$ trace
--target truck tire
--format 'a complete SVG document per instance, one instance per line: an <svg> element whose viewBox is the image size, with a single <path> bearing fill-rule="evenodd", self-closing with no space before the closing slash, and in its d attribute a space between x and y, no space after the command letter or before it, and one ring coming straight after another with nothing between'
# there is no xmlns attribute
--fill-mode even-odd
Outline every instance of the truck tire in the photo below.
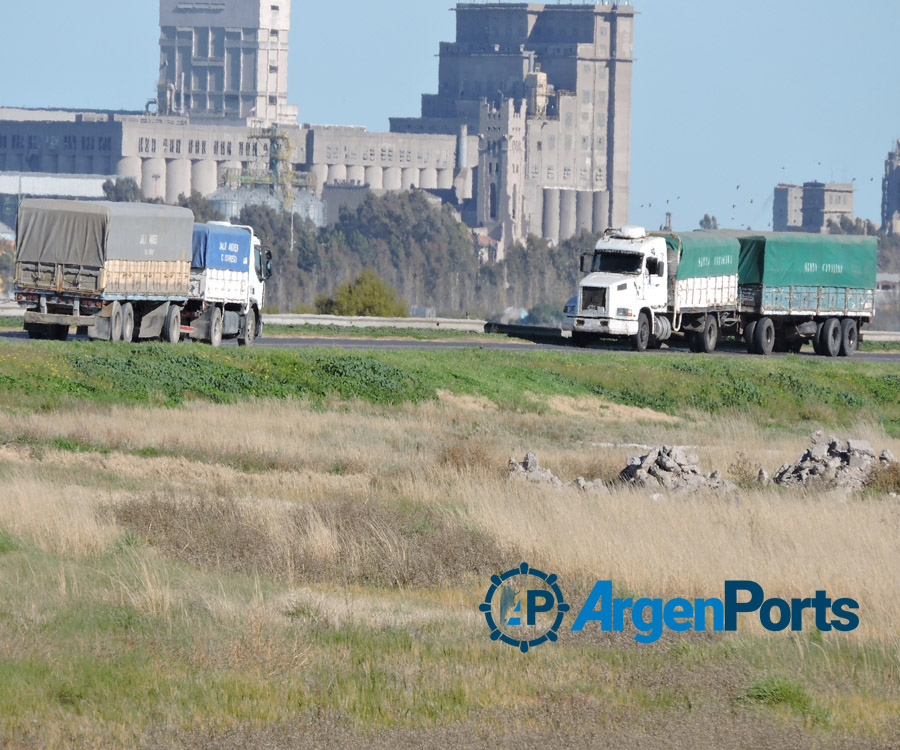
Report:
<svg viewBox="0 0 900 750"><path fill-rule="evenodd" d="M211 346L218 347L221 345L223 333L223 318L221 309L217 307L213 310L210 326L210 331L209 342Z"/></svg>
<svg viewBox="0 0 900 750"><path fill-rule="evenodd" d="M128 343L132 342L134 333L135 322L134 317L134 311L131 303L127 303L122 306L123 319L122 326L122 340Z"/></svg>
<svg viewBox="0 0 900 750"><path fill-rule="evenodd" d="M586 348L591 343L592 335L581 331L572 331L572 342L575 347L580 348Z"/></svg>
<svg viewBox="0 0 900 750"><path fill-rule="evenodd" d="M840 321L836 318L829 318L823 324L820 335L820 347L822 356L832 357L836 357L840 354L841 346L841 326Z"/></svg>
<svg viewBox="0 0 900 750"><path fill-rule="evenodd" d="M246 316L246 329L245 338L238 338L238 346L252 346L256 337L256 317L255 312L251 307Z"/></svg>
<svg viewBox="0 0 900 750"><path fill-rule="evenodd" d="M181 338L181 309L175 305L170 305L167 311L165 321L161 335L159 340L173 344L177 344Z"/></svg>
<svg viewBox="0 0 900 750"><path fill-rule="evenodd" d="M715 351L718 341L718 321L715 315L709 315L707 318L703 328L699 334L697 334L698 352L710 354Z"/></svg>
<svg viewBox="0 0 900 750"><path fill-rule="evenodd" d="M636 352L645 352L648 346L651 333L650 321L648 319L646 314L642 312L639 316L638 323L638 331L633 337L633 347Z"/></svg>
<svg viewBox="0 0 900 750"><path fill-rule="evenodd" d="M775 340L775 331L774 324L771 318L767 317L763 317L757 323L754 333L754 343L755 353L764 356L769 356L773 351Z"/></svg>
<svg viewBox="0 0 900 750"><path fill-rule="evenodd" d="M744 327L744 338L747 352L750 354L755 354L755 332L757 324L757 320L752 320Z"/></svg>
<svg viewBox="0 0 900 750"><path fill-rule="evenodd" d="M117 301L113 302L110 317L110 340L115 342L122 339L123 325L124 319L122 305Z"/></svg>
<svg viewBox="0 0 900 750"><path fill-rule="evenodd" d="M859 343L858 326L855 320L850 317L841 321L841 343L839 356L844 357L850 357L857 351Z"/></svg>
<svg viewBox="0 0 900 750"><path fill-rule="evenodd" d="M823 355L822 344L821 345L822 337L822 331L825 323L819 323L815 334L812 340L814 351L816 355L821 356Z"/></svg>
<svg viewBox="0 0 900 750"><path fill-rule="evenodd" d="M69 335L70 327L65 325L56 324L56 325L49 325L49 338L58 341L66 341Z"/></svg>
<svg viewBox="0 0 900 750"><path fill-rule="evenodd" d="M49 326L44 324L30 324L26 329L30 340L43 340L49 338L50 336Z"/></svg>

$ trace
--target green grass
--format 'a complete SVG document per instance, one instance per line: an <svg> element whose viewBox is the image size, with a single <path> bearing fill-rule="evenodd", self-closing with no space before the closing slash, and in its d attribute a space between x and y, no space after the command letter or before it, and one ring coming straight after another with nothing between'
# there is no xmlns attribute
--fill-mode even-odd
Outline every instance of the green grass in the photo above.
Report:
<svg viewBox="0 0 900 750"><path fill-rule="evenodd" d="M357 399L376 404L414 403L435 398L438 390L485 397L506 409L541 412L547 395L596 396L619 404L648 408L676 416L733 412L750 415L768 425L795 429L813 423L845 428L862 418L881 423L890 435L900 435L900 375L893 364L787 356L773 359L739 356L703 357L687 354L642 357L620 352L531 351L508 352L469 348L459 350L342 352L318 350L215 349L199 346L100 344L85 342L4 342L0 344L0 407L50 409L74 402L176 405L195 398L225 404L252 398Z"/></svg>
<svg viewBox="0 0 900 750"><path fill-rule="evenodd" d="M383 327L362 328L332 325L278 325L266 324L265 329L265 336L293 336L343 338L370 338L374 339L397 338L420 340L496 340L496 335L490 334L442 329L414 329Z"/></svg>

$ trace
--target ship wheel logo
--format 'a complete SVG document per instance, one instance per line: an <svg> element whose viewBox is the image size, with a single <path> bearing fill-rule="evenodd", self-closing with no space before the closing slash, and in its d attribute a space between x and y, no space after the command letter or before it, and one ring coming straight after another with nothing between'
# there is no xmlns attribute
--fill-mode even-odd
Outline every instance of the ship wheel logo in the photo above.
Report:
<svg viewBox="0 0 900 750"><path fill-rule="evenodd" d="M570 609L561 592L556 575L549 575L522 562L519 567L511 569L500 575L491 576L491 585L479 609L484 615L493 640L510 645L526 653L531 649L548 642L556 642L564 616Z"/></svg>

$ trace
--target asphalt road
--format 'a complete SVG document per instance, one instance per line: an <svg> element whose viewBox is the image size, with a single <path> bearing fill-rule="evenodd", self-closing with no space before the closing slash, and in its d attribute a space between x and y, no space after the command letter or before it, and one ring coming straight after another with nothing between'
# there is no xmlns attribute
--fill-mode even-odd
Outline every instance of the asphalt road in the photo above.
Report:
<svg viewBox="0 0 900 750"><path fill-rule="evenodd" d="M257 340L255 347L290 349L326 348L350 350L431 350L477 348L498 351L522 352L537 351L575 351L568 339L560 339L560 343L526 343L510 340L497 336L497 340L421 340L402 338L391 339L354 337L338 338L314 337L264 337ZM676 353L686 353L689 349L676 345L637 355L627 343L608 342L576 351L601 354L610 351L632 354L636 356L666 356ZM900 352L885 352L881 353L856 353L854 361L900 363ZM749 356L743 347L726 343L713 356ZM0 340L28 340L23 331L0 331ZM806 357L816 357L809 345L799 356ZM223 346L237 346L235 339L223 342ZM787 356L783 354L772 354L773 358Z"/></svg>

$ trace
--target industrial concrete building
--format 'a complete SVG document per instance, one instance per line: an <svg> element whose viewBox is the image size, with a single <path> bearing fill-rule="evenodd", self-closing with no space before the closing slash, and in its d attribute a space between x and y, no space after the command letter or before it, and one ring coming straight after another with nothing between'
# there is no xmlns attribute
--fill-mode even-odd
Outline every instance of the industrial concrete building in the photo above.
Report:
<svg viewBox="0 0 900 750"><path fill-rule="evenodd" d="M166 116L178 114L196 119L222 119L235 120L255 118L283 124L297 124L298 109L287 102L288 44L289 43L291 0L160 0L160 76L158 92L158 113Z"/></svg>
<svg viewBox="0 0 900 750"><path fill-rule="evenodd" d="M299 125L296 108L287 103L287 63L291 0L160 0L160 73L157 99L142 113L0 109L0 171L106 175L134 178L146 197L171 203L195 190L208 197L221 188L240 189L289 184L323 199L327 187L367 187L377 192L421 188L455 204L464 220L502 248L532 233L557 242L584 230L595 231L627 223L630 137L630 105L634 9L628 5L460 4L457 8L457 40L441 45L438 93L423 95L421 118L392 118L390 133L370 133L363 128ZM333 197L349 193L333 189Z"/></svg>
<svg viewBox="0 0 900 750"><path fill-rule="evenodd" d="M853 202L854 188L852 184L836 183L806 182L802 186L779 184L775 189L773 211L773 231L793 231L811 233L827 233L830 221L838 225L843 217L854 220Z"/></svg>
<svg viewBox="0 0 900 750"><path fill-rule="evenodd" d="M626 4L578 5L545 5L525 3L461 3L456 7L457 37L454 43L441 43L438 93L422 96L422 118L392 118L392 132L453 133L462 127L479 135L478 177L474 183L474 206L462 214L470 224L489 227L496 239L518 238L530 233L559 242L581 230L598 231L627 223L630 161L630 131L634 9Z"/></svg>
<svg viewBox="0 0 900 750"><path fill-rule="evenodd" d="M888 155L885 165L885 176L883 180L882 221L882 230L892 235L900 233L900 140L893 151Z"/></svg>

